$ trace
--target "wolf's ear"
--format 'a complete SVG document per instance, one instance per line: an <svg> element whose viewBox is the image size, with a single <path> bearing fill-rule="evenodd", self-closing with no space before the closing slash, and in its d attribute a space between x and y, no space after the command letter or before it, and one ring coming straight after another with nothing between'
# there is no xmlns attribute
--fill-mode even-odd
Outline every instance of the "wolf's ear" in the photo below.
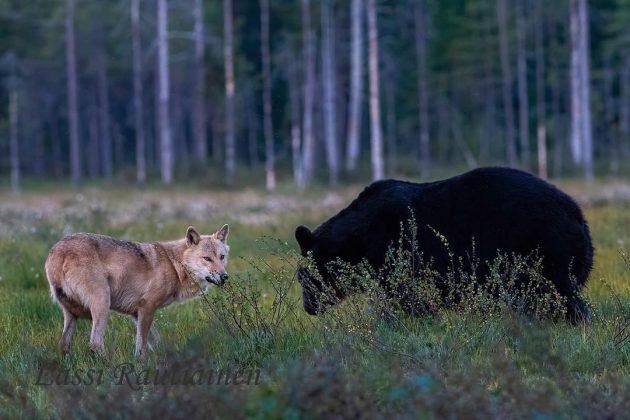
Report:
<svg viewBox="0 0 630 420"><path fill-rule="evenodd" d="M295 237L300 247L302 252L304 253L311 249L313 245L314 239L313 235L309 228L303 225L301 225L296 228L295 233Z"/></svg>
<svg viewBox="0 0 630 420"><path fill-rule="evenodd" d="M215 233L217 239L224 243L226 242L229 232L229 228L228 224L225 224L220 230Z"/></svg>
<svg viewBox="0 0 630 420"><path fill-rule="evenodd" d="M186 233L186 238L187 244L189 247L198 244L201 238L199 234L195 229L193 226L189 226Z"/></svg>

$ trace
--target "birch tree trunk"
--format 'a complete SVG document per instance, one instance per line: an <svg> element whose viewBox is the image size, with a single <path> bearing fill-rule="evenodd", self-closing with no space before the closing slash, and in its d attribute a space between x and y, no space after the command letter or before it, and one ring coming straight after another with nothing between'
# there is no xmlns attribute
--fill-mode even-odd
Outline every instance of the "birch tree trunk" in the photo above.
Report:
<svg viewBox="0 0 630 420"><path fill-rule="evenodd" d="M415 11L415 38L418 73L418 92L419 114L420 136L420 154L421 176L424 180L429 177L430 169L430 133L428 112L428 90L427 75L426 52L427 23L426 12L426 4L425 0L417 0Z"/></svg>
<svg viewBox="0 0 630 420"><path fill-rule="evenodd" d="M302 162L302 175L298 182L301 189L305 188L311 181L313 174L314 157L315 151L313 121L315 70L314 37L311 26L310 0L302 0L302 20L304 51L304 93L303 121Z"/></svg>
<svg viewBox="0 0 630 420"><path fill-rule="evenodd" d="M529 168L530 162L529 118L529 106L527 80L526 41L527 21L524 0L517 0L516 14L517 32L517 80L519 111L519 135L521 151L521 166L526 169Z"/></svg>
<svg viewBox="0 0 630 420"><path fill-rule="evenodd" d="M88 108L88 138L89 140L88 151L89 149L87 162L88 166L88 175L94 179L99 176L101 168L99 158L101 154L99 138L99 116L98 101L95 93L90 95L90 104ZM96 92L98 89L94 89Z"/></svg>
<svg viewBox="0 0 630 420"><path fill-rule="evenodd" d="M105 47L102 36L99 35L99 49L97 59L97 89L98 93L99 109L98 116L99 114L101 156L102 172L107 180L111 180L113 172L112 151L113 146L112 142L109 103L107 68L107 63L105 53Z"/></svg>
<svg viewBox="0 0 630 420"><path fill-rule="evenodd" d="M252 82L247 82L243 89L248 93L246 94L247 100L247 120L248 142L248 159L249 167L252 168L258 164L258 129L257 106L257 99L255 90Z"/></svg>
<svg viewBox="0 0 630 420"><path fill-rule="evenodd" d="M275 172L275 160L273 130L272 109L271 86L270 55L269 18L269 0L260 0L261 16L261 44L262 66L263 90L263 121L265 141L266 171L266 187L267 191L273 191L276 185Z"/></svg>
<svg viewBox="0 0 630 420"><path fill-rule="evenodd" d="M191 153L186 136L181 134L185 132L182 93L183 84L181 75L182 69L175 67L170 73L171 89L170 93L171 127L171 131L173 138L173 161L178 163L181 169L180 171L182 178L187 178L190 173L190 161ZM194 150L194 143L192 147Z"/></svg>
<svg viewBox="0 0 630 420"><path fill-rule="evenodd" d="M582 165L585 177L590 180L593 176L593 153L590 98L589 43L588 8L586 0L571 0L571 75L571 149L574 163Z"/></svg>
<svg viewBox="0 0 630 420"><path fill-rule="evenodd" d="M75 8L75 0L66 0L65 32L66 44L67 97L70 145L70 161L72 185L76 188L80 187L82 177L81 170L81 152L79 134L79 124L78 105L76 57L75 34L74 20Z"/></svg>
<svg viewBox="0 0 630 420"><path fill-rule="evenodd" d="M507 144L506 148L508 165L512 166L516 166L517 162L516 155L516 144L515 131L514 114L512 100L512 74L509 56L508 45L508 41L507 22L508 16L506 0L497 0L497 16L499 31L500 57L502 72L502 91Z"/></svg>
<svg viewBox="0 0 630 420"><path fill-rule="evenodd" d="M233 61L233 24L232 0L223 0L224 26L224 56L225 78L226 105L225 116L225 157L226 179L228 185L233 185L235 174L235 133L234 110L234 99L235 87Z"/></svg>
<svg viewBox="0 0 630 420"><path fill-rule="evenodd" d="M367 0L367 14L368 28L369 50L369 80L370 102L371 149L372 176L373 180L378 180L384 178L384 164L382 138L380 101L379 84L378 41L377 14L375 0Z"/></svg>
<svg viewBox="0 0 630 420"><path fill-rule="evenodd" d="M582 154L583 133L582 128L583 111L581 94L582 94L581 86L582 74L581 76L580 53L581 44L580 27L580 19L579 2L582 0L570 0L570 25L571 45L570 68L571 102L571 126L570 133L571 154L574 165L581 164L583 159Z"/></svg>
<svg viewBox="0 0 630 420"><path fill-rule="evenodd" d="M337 136L336 105L336 81L335 74L334 29L333 0L321 0L321 19L322 41L322 79L324 98L323 108L324 120L324 130L326 154L328 167L329 181L330 185L336 185L338 181L339 164Z"/></svg>
<svg viewBox="0 0 630 420"><path fill-rule="evenodd" d="M619 110L619 119L620 117L619 129L622 136L627 139L630 135L630 50L626 50L625 54L626 58L622 67L619 72L620 99Z"/></svg>
<svg viewBox="0 0 630 420"><path fill-rule="evenodd" d="M589 48L589 28L588 7L587 0L579 0L580 40L581 97L582 115L582 131L583 149L582 154L584 161L584 177L589 180L593 178L593 149L592 130L590 100L590 71Z"/></svg>
<svg viewBox="0 0 630 420"><path fill-rule="evenodd" d="M566 139L561 126L561 120L563 117L561 114L561 84L559 80L564 73L560 66L556 52L559 48L560 43L558 34L557 25L558 6L554 3L547 6L550 10L549 20L547 26L550 52L549 57L549 67L547 72L549 76L550 98L550 132L554 140L553 149L553 160L552 173L554 177L558 177L562 173L563 167L563 158L566 147Z"/></svg>
<svg viewBox="0 0 630 420"><path fill-rule="evenodd" d="M346 171L352 171L356 170L359 154L361 121L362 117L363 79L363 44L364 40L363 31L363 0L352 0L351 7L351 58L350 56L351 65L350 100L348 116L349 117L348 126L346 161Z"/></svg>
<svg viewBox="0 0 630 420"><path fill-rule="evenodd" d="M296 60L291 52L287 52L286 57L286 67L289 89L290 112L291 124L291 145L293 172L294 179L298 187L301 185L299 180L302 178L302 166L301 143L302 137L300 115L300 95L299 68Z"/></svg>
<svg viewBox="0 0 630 420"><path fill-rule="evenodd" d="M158 0L158 64L159 86L159 107L157 116L159 120L158 122L160 141L161 167L161 177L164 184L168 185L172 184L173 178L173 145L171 129L170 112L170 92L169 57L168 34L168 19L167 0Z"/></svg>
<svg viewBox="0 0 630 420"><path fill-rule="evenodd" d="M134 98L134 112L135 134L136 160L136 182L141 185L145 183L146 179L146 150L144 124L143 105L142 68L142 54L140 34L140 0L131 0L132 39L133 82Z"/></svg>
<svg viewBox="0 0 630 420"><path fill-rule="evenodd" d="M386 143L385 164L388 176L395 176L398 166L398 145L397 132L398 126L396 104L396 84L394 79L393 70L386 67L383 86L384 90L385 104L386 111L385 116L385 135ZM388 60L394 61L393 57L388 57Z"/></svg>
<svg viewBox="0 0 630 420"><path fill-rule="evenodd" d="M204 11L203 0L194 0L194 7L193 11L194 17L194 34L195 56L195 78L194 99L193 124L195 159L198 162L205 162L207 158L207 122L205 100L205 94L206 90L205 85L205 62L204 64L205 48Z"/></svg>
<svg viewBox="0 0 630 420"><path fill-rule="evenodd" d="M20 190L20 156L19 151L18 128L19 98L18 92L13 85L9 94L9 135L10 157L10 179L11 189L14 194L19 194Z"/></svg>
<svg viewBox="0 0 630 420"><path fill-rule="evenodd" d="M537 133L537 164L539 177L544 178L548 178L547 161L546 131L546 108L545 85L545 80L544 76L545 72L545 58L543 41L544 39L544 14L543 10L544 6L542 2L536 2L535 29L535 60L536 82L536 99L537 103L536 107Z"/></svg>
<svg viewBox="0 0 630 420"><path fill-rule="evenodd" d="M483 74L484 82L483 86L484 92L484 108L485 112L484 125L485 125L482 136L479 143L479 156L481 161L487 161L490 154L490 149L491 141L497 138L497 121L496 116L497 112L495 84L495 60L491 54L484 54L483 61ZM484 28L483 44L485 48L493 48L495 44L494 23L488 19Z"/></svg>

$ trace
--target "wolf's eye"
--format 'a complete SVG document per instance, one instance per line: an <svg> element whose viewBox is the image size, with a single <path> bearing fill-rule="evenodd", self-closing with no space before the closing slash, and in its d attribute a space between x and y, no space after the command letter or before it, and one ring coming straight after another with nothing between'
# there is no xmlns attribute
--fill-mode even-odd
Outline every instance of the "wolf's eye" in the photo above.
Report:
<svg viewBox="0 0 630 420"><path fill-rule="evenodd" d="M213 260L209 257L203 257L204 260L208 262L210 262Z"/></svg>
<svg viewBox="0 0 630 420"><path fill-rule="evenodd" d="M225 255L223 254L220 255L220 260L223 261L225 259Z"/></svg>

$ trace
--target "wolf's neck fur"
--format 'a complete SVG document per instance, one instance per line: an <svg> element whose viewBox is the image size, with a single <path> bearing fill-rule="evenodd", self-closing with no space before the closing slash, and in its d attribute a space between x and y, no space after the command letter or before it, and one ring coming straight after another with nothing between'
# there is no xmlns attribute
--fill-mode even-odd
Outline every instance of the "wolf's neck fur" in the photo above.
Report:
<svg viewBox="0 0 630 420"><path fill-rule="evenodd" d="M201 288L188 272L182 262L183 257L183 253L187 246L185 239L158 243L157 245L163 249L165 255L170 262L177 276L177 289L175 299L178 301L184 301L199 296L202 292Z"/></svg>

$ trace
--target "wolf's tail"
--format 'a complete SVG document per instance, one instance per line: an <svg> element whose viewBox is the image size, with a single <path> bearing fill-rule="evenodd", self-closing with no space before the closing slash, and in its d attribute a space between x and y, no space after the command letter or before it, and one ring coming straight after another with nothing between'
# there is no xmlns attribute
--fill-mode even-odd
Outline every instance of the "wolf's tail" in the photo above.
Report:
<svg viewBox="0 0 630 420"><path fill-rule="evenodd" d="M49 253L45 263L45 271L49 286L52 300L56 303L60 304L61 302L66 296L63 290L62 285L63 279L60 278L63 272L63 262L61 257L54 252L55 248L53 247Z"/></svg>

